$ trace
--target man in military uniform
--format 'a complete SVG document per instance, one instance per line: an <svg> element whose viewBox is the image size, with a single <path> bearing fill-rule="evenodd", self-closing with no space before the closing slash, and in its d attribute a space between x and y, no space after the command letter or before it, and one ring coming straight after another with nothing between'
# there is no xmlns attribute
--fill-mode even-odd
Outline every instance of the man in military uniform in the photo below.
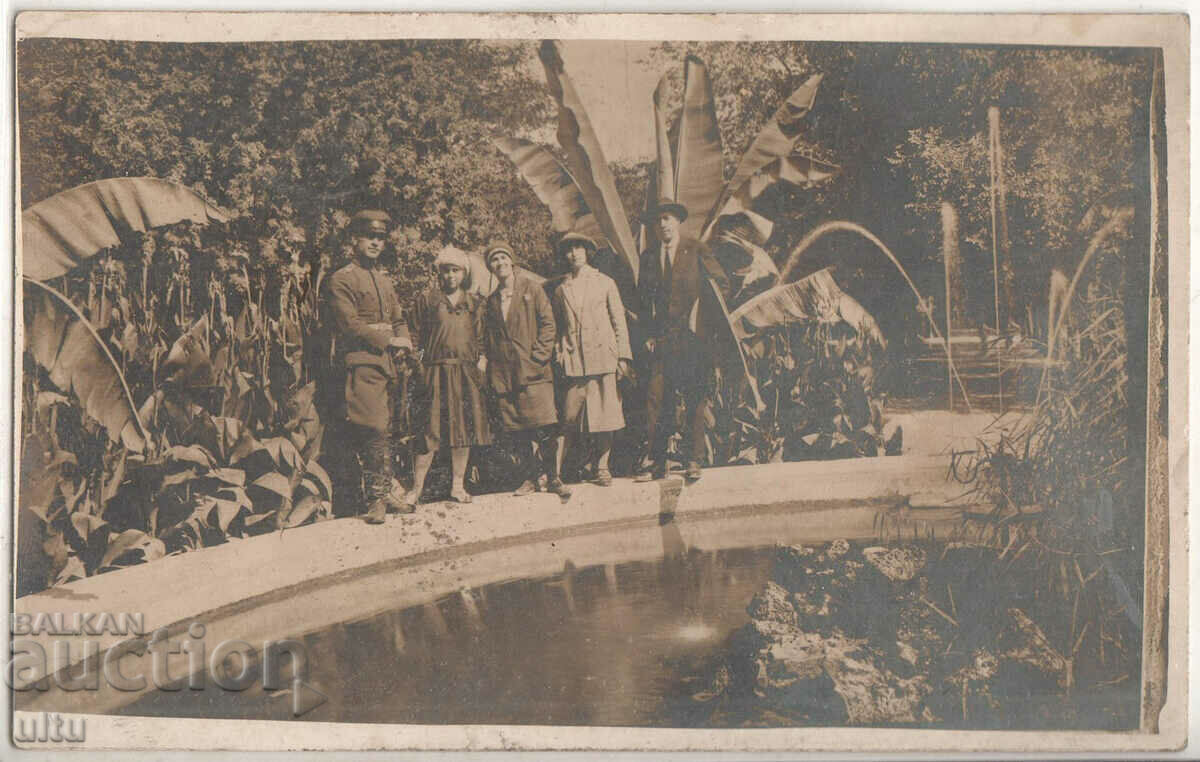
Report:
<svg viewBox="0 0 1200 762"><path fill-rule="evenodd" d="M332 323L335 366L345 377L341 446L356 454L361 463L367 508L366 521L372 524L383 524L389 508L399 512L404 507L391 496L392 478L390 439L391 413L390 386L398 377L394 353L411 351L412 343L389 274L379 266L379 258L385 248L391 220L387 213L377 210L364 210L355 215L350 224L354 259L330 276L327 293L328 313Z"/></svg>

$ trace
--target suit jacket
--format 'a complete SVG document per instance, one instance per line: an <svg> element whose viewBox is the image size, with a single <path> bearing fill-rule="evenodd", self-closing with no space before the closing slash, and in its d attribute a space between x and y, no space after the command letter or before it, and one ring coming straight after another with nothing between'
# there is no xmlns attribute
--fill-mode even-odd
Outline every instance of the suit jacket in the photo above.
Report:
<svg viewBox="0 0 1200 762"><path fill-rule="evenodd" d="M705 244L693 238L680 237L669 273L663 271L661 244L657 244L641 253L638 289L640 305L639 318L646 337L657 339L688 329L692 311L697 302L704 279L712 279L724 295L729 287L728 278ZM697 329L701 336L706 335L702 328Z"/></svg>
<svg viewBox="0 0 1200 762"><path fill-rule="evenodd" d="M506 394L531 384L553 381L553 373L550 364L556 333L555 319L550 301L541 285L526 276L518 274L515 279L512 297L507 318L503 315L500 289L495 290L487 299L483 320L483 347L488 360L487 379L497 393Z"/></svg>
<svg viewBox="0 0 1200 762"><path fill-rule="evenodd" d="M555 290L552 302L558 330L556 355L565 375L571 377L598 375L616 372L619 359L632 360L624 308L615 282L609 277L587 265L577 277L564 279Z"/></svg>

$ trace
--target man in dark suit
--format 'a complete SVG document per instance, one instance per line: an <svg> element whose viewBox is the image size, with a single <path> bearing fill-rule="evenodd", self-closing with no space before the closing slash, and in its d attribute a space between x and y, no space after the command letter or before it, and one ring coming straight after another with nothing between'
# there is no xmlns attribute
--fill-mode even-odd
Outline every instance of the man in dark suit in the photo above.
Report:
<svg viewBox="0 0 1200 762"><path fill-rule="evenodd" d="M667 444L673 428L674 393L679 390L684 400L691 441L686 474L690 481L701 477L700 465L705 453L705 422L709 408L708 385L714 361L703 314L696 304L709 279L724 293L728 288L728 278L706 246L698 240L680 235L680 223L689 215L686 206L669 200L660 200L643 220L656 228L658 241L640 255L639 318L650 363L646 418L650 465L638 478L643 481L665 477Z"/></svg>

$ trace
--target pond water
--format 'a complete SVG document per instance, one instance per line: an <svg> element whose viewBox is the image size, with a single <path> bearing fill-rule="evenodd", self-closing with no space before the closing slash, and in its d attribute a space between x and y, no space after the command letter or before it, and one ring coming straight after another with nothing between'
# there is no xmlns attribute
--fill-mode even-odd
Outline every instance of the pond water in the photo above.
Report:
<svg viewBox="0 0 1200 762"><path fill-rule="evenodd" d="M746 605L769 577L776 549L770 546L701 552L696 549L655 560L565 569L555 576L502 582L445 596L426 604L334 626L301 638L307 647L311 682L329 700L299 718L306 721L454 724L530 724L687 727L703 721L691 715L689 696L699 690L703 666L722 648L729 633L748 621ZM286 691L268 695L256 686L239 693L220 691L149 693L119 711L122 715L272 719L291 719L291 697Z"/></svg>

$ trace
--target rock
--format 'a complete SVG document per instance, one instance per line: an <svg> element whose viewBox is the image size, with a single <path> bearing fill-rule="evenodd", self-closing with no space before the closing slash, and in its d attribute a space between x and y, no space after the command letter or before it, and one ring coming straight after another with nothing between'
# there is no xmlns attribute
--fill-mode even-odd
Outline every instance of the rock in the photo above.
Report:
<svg viewBox="0 0 1200 762"><path fill-rule="evenodd" d="M878 547L867 548L863 552L864 560L893 582L906 582L912 580L924 567L927 561L926 552L920 548L912 546L902 546L889 549Z"/></svg>
<svg viewBox="0 0 1200 762"><path fill-rule="evenodd" d="M924 676L901 678L885 666L883 656L867 646L867 641L838 634L826 636L783 626L778 623L756 621L750 625L764 644L755 657L755 693L769 700L777 708L803 706L805 716L813 715L814 698L826 694L824 716L849 724L878 724L915 723L924 721L924 703L932 688ZM840 701L830 703L830 690Z"/></svg>
<svg viewBox="0 0 1200 762"><path fill-rule="evenodd" d="M919 656L917 650L907 642L897 640L896 644L898 656L905 661L915 667L918 665Z"/></svg>
<svg viewBox="0 0 1200 762"><path fill-rule="evenodd" d="M792 604L788 591L780 585L769 580L762 590L753 597L747 609L747 613L755 620L777 622L795 626L798 622L797 610Z"/></svg>
<svg viewBox="0 0 1200 762"><path fill-rule="evenodd" d="M839 642L835 640L829 643L825 667L834 684L834 689L845 701L849 724L876 724L915 723L920 722L925 698L933 691L924 674L902 680L881 664L879 656L871 650L861 647L861 642Z"/></svg>
<svg viewBox="0 0 1200 762"><path fill-rule="evenodd" d="M835 560L844 557L850 550L850 546L848 541L843 539L839 539L831 542L825 553L826 557L831 560Z"/></svg>

